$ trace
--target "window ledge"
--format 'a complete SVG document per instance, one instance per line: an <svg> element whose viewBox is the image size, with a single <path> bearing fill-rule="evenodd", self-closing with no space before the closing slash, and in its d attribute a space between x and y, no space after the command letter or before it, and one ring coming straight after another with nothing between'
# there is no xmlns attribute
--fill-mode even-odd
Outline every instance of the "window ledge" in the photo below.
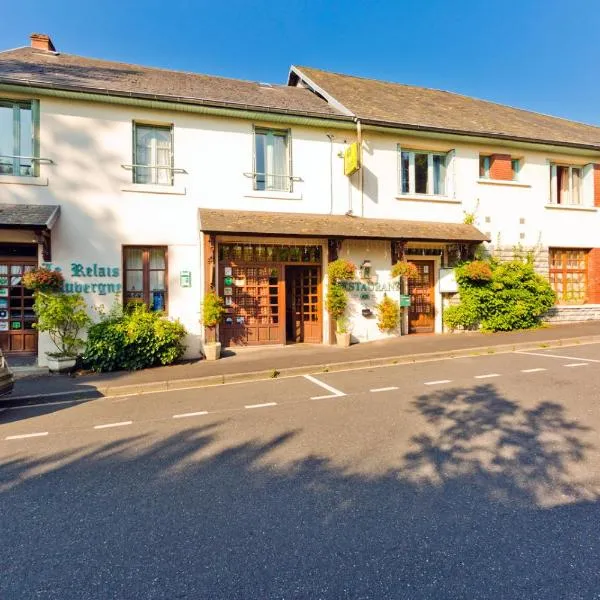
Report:
<svg viewBox="0 0 600 600"><path fill-rule="evenodd" d="M290 200L302 200L302 193L300 192L269 191L262 191L256 190L244 194L244 197L251 198L273 199Z"/></svg>
<svg viewBox="0 0 600 600"><path fill-rule="evenodd" d="M476 183L487 185L502 185L515 187L530 188L532 185L518 181L507 180L491 179L479 178Z"/></svg>
<svg viewBox="0 0 600 600"><path fill-rule="evenodd" d="M48 178L46 177L12 176L14 175L0 175L0 184L18 184L23 185L44 186L48 186Z"/></svg>
<svg viewBox="0 0 600 600"><path fill-rule="evenodd" d="M578 211L597 212L598 208L589 206L570 204L556 204L550 203L552 204L546 204L544 208L548 209L569 210Z"/></svg>
<svg viewBox="0 0 600 600"><path fill-rule="evenodd" d="M186 188L183 186L171 186L147 184L129 184L120 187L121 191L130 192L163 194L174 195L186 195Z"/></svg>
<svg viewBox="0 0 600 600"><path fill-rule="evenodd" d="M422 194L407 194L405 195L398 195L394 197L398 200L409 201L427 202L440 203L461 204L463 202L457 199L445 196L430 195Z"/></svg>

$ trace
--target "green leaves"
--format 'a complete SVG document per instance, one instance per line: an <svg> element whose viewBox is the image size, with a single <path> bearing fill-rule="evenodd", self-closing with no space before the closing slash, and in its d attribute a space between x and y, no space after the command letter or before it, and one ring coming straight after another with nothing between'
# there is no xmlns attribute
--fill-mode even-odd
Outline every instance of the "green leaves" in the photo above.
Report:
<svg viewBox="0 0 600 600"><path fill-rule="evenodd" d="M444 312L444 323L453 330L458 327L471 328L478 326L485 331L508 331L516 329L524 329L538 326L541 318L554 304L555 296L548 281L534 271L532 261L516 259L508 262L484 261L476 261L462 265L456 269L461 304L447 308Z"/></svg>
<svg viewBox="0 0 600 600"><path fill-rule="evenodd" d="M35 295L34 309L37 317L36 329L41 332L47 332L59 352L55 353L60 356L77 356L85 343L79 337L80 332L88 326L91 322L86 310L86 305L83 297L79 294L49 293L38 291Z"/></svg>
<svg viewBox="0 0 600 600"><path fill-rule="evenodd" d="M187 331L179 321L170 321L162 313L149 311L145 305L139 305L120 314L110 314L89 329L84 358L87 365L95 371L136 370L153 366L170 364L182 356L185 349L182 341Z"/></svg>

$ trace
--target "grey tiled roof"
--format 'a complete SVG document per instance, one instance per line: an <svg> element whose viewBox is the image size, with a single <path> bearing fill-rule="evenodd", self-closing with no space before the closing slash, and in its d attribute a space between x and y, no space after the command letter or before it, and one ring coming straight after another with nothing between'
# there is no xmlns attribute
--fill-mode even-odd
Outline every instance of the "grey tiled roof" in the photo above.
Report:
<svg viewBox="0 0 600 600"><path fill-rule="evenodd" d="M339 74L308 67L292 67L291 81L295 82L298 77L315 84L317 88L323 90L361 120L426 130L458 132L503 138L555 143L577 146L600 148L600 128L564 119L515 108L444 91Z"/></svg>
<svg viewBox="0 0 600 600"><path fill-rule="evenodd" d="M0 82L69 90L197 104L224 106L241 109L250 109L325 117L341 117L341 113L317 96L306 89L280 85L271 85L248 81L161 69L89 58L68 54L48 52L27 47L0 52Z"/></svg>
<svg viewBox="0 0 600 600"><path fill-rule="evenodd" d="M0 228L51 228L59 214L61 206L53 205L9 204L0 204Z"/></svg>
<svg viewBox="0 0 600 600"><path fill-rule="evenodd" d="M413 221L390 219L378 219L339 215L287 213L274 213L200 208L199 212L200 218L200 229L205 232L218 233L281 235L308 237L334 237L449 241L472 242L488 241L488 237L471 225L458 223L439 223L424 221Z"/></svg>

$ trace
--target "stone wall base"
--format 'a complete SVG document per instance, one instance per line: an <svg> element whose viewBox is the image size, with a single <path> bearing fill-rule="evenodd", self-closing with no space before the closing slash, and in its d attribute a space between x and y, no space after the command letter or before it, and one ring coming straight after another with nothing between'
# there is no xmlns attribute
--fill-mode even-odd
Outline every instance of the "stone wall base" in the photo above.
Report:
<svg viewBox="0 0 600 600"><path fill-rule="evenodd" d="M560 323L594 320L600 320L600 304L586 304L588 305L556 306L549 310L543 318L544 322L562 322Z"/></svg>

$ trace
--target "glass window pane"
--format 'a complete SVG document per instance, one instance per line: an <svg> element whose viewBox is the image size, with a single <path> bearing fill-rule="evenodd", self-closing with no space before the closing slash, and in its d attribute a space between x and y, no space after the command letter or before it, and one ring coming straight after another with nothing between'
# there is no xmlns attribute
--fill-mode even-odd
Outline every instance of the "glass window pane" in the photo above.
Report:
<svg viewBox="0 0 600 600"><path fill-rule="evenodd" d="M15 155L14 140L13 109L13 105L0 105L0 174L13 174L13 161L12 156Z"/></svg>
<svg viewBox="0 0 600 600"><path fill-rule="evenodd" d="M433 155L433 193L436 194L443 195L445 192L445 177L446 173L445 162L445 156L437 155Z"/></svg>
<svg viewBox="0 0 600 600"><path fill-rule="evenodd" d="M148 165L148 168L140 167L134 168L134 182L139 183L156 183L166 185L172 185L172 172L170 168L172 164L172 140L170 127L160 127L141 125L135 125L135 151L134 164L139 165ZM163 169L156 167L169 167Z"/></svg>
<svg viewBox="0 0 600 600"><path fill-rule="evenodd" d="M401 193L405 194L409 193L409 152L401 152Z"/></svg>
<svg viewBox="0 0 600 600"><path fill-rule="evenodd" d="M581 191L580 193L581 185L581 170L578 168L572 168L572 204L581 204Z"/></svg>
<svg viewBox="0 0 600 600"><path fill-rule="evenodd" d="M21 106L18 111L20 122L20 142L19 155L22 156L29 157L33 156L33 145L32 116L30 108ZM29 176L33 175L31 158L19 159L20 175L25 176Z"/></svg>
<svg viewBox="0 0 600 600"><path fill-rule="evenodd" d="M269 161L267 171L271 173L271 180L268 189L287 191L288 187L287 168L287 150L286 135L274 134L270 138L269 150L267 154Z"/></svg>
<svg viewBox="0 0 600 600"><path fill-rule="evenodd" d="M428 154L415 153L415 193L423 194L427 194L428 168Z"/></svg>
<svg viewBox="0 0 600 600"><path fill-rule="evenodd" d="M150 283L150 290L153 291L159 291L157 290L164 291L165 289L165 271L150 271L149 277Z"/></svg>
<svg viewBox="0 0 600 600"><path fill-rule="evenodd" d="M162 248L151 248L150 251L150 260L149 269L165 269L165 250Z"/></svg>
<svg viewBox="0 0 600 600"><path fill-rule="evenodd" d="M124 252L125 252L125 269L143 269L143 250L139 248L126 248Z"/></svg>
<svg viewBox="0 0 600 600"><path fill-rule="evenodd" d="M255 135L255 188L258 190L265 190L266 181L265 178L265 134L261 132L256 132Z"/></svg>
<svg viewBox="0 0 600 600"><path fill-rule="evenodd" d="M143 271L126 271L126 289L128 292L139 291L143 291Z"/></svg>
<svg viewBox="0 0 600 600"><path fill-rule="evenodd" d="M490 156L484 156L480 155L479 164L479 174L480 178L485 178L489 177L489 168Z"/></svg>

